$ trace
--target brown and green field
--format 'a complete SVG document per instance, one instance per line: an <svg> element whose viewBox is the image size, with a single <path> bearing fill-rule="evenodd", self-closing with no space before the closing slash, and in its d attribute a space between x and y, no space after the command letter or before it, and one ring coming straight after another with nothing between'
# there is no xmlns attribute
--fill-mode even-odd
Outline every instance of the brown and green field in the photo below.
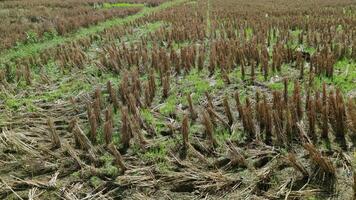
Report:
<svg viewBox="0 0 356 200"><path fill-rule="evenodd" d="M356 0L119 0L0 0L0 199L27 199L31 200L54 199L190 199L303 199L308 200L325 199L356 200Z"/></svg>

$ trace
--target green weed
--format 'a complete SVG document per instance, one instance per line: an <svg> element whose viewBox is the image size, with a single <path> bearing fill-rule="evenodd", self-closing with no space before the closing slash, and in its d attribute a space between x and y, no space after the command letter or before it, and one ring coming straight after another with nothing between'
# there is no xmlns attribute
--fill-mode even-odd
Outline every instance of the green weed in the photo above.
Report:
<svg viewBox="0 0 356 200"><path fill-rule="evenodd" d="M135 7L142 7L146 6L144 4L128 3L103 3L102 7L106 9L110 8L114 8L118 7L120 8Z"/></svg>
<svg viewBox="0 0 356 200"><path fill-rule="evenodd" d="M172 95L168 97L163 105L159 110L161 114L165 115L169 115L174 113L176 109L176 105L178 104L177 96L176 95Z"/></svg>

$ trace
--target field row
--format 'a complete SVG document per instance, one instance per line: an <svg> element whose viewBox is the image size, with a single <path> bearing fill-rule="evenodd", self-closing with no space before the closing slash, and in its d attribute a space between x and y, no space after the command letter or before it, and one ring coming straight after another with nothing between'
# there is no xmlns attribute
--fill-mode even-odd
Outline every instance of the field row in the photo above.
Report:
<svg viewBox="0 0 356 200"><path fill-rule="evenodd" d="M0 28L0 52L6 49L27 44L39 42L45 40L50 40L57 36L62 36L77 30L83 27L88 27L109 19L131 15L136 13L146 6L157 6L165 0L127 1L115 3L104 0L88 0L72 1L68 0L64 1L52 0L48 1L36 0L29 1L2 1L0 4L0 17L2 20Z"/></svg>

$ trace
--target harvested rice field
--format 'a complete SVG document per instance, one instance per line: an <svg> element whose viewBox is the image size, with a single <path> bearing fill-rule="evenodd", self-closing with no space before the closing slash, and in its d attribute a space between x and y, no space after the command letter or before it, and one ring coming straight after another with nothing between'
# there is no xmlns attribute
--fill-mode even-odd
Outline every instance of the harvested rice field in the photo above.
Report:
<svg viewBox="0 0 356 200"><path fill-rule="evenodd" d="M356 0L272 0L63 0L0 0L0 124L0 199L24 199L35 200L50 199L83 200L106 199L262 199L320 200L325 199L356 200Z"/></svg>

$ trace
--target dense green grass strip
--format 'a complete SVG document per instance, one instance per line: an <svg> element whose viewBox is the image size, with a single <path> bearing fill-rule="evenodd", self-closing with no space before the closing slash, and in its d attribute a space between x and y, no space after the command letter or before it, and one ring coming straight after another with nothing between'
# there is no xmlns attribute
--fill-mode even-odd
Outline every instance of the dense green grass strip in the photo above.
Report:
<svg viewBox="0 0 356 200"><path fill-rule="evenodd" d="M136 14L128 16L124 18L116 18L105 21L93 26L86 28L80 28L77 32L70 34L66 36L55 36L53 39L39 43L30 44L11 49L2 53L0 57L0 63L6 63L15 59L21 58L29 56L34 55L47 49L66 42L74 41L83 37L92 35L97 34L108 28L115 26L121 25L126 23L143 17L151 13L166 9L185 2L189 0L175 0L166 2L156 7L144 7L141 11Z"/></svg>
<svg viewBox="0 0 356 200"><path fill-rule="evenodd" d="M143 7L146 5L142 4L128 3L104 3L103 6L103 8L111 8L118 7L122 8L133 7Z"/></svg>

